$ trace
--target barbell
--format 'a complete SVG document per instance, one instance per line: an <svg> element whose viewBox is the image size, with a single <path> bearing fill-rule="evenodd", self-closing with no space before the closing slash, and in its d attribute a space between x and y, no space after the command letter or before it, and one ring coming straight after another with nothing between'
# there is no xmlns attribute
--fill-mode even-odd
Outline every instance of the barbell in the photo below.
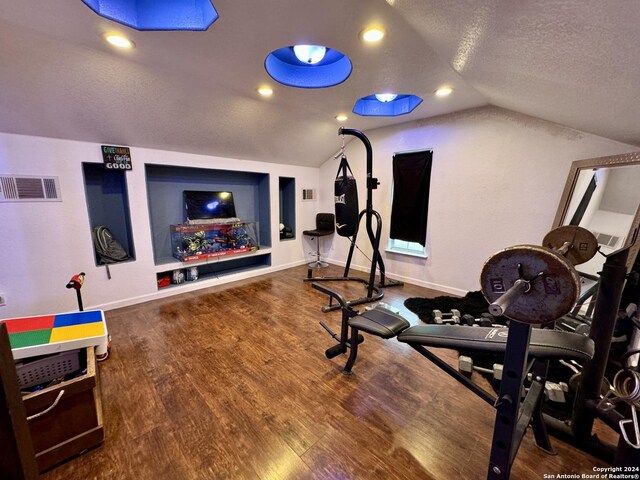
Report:
<svg viewBox="0 0 640 480"><path fill-rule="evenodd" d="M523 323L534 324L543 324L556 320L570 311L576 303L580 290L580 278L573 266L587 261L594 256L598 249L598 242L591 232L579 226L564 226L553 230L544 237L543 246L531 245L519 245L506 248L494 254L485 262L480 275L481 289L489 304L489 313L495 316L503 316Z"/></svg>

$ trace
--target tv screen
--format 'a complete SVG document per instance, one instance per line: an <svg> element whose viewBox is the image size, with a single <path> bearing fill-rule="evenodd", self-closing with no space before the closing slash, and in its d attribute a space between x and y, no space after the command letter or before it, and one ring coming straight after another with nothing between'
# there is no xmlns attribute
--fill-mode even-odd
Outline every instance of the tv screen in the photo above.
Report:
<svg viewBox="0 0 640 480"><path fill-rule="evenodd" d="M187 220L215 219L232 218L236 218L236 213L232 192L225 191L221 192L201 191L183 191Z"/></svg>

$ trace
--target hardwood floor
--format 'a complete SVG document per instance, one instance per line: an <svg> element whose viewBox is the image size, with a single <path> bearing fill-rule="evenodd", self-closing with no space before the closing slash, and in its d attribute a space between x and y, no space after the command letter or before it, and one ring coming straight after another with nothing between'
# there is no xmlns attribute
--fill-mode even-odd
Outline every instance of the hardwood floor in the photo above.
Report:
<svg viewBox="0 0 640 480"><path fill-rule="evenodd" d="M303 281L307 267L298 267L261 277L107 312L106 316L113 343L111 357L100 365L106 438L104 444L45 473L42 479L264 479L485 479L495 410L404 344L367 337L351 377L339 372L346 358L326 359L323 351L334 343L318 323L322 319L337 331L341 313L320 313L327 298ZM537 448L528 432L511 471L513 479L543 479L545 474L591 473L604 463L552 438L559 455L549 456ZM396 307L412 324L420 321L402 306L407 297L440 295L435 291L407 285L386 289L384 301ZM363 295L363 284L336 282L330 284L352 298ZM321 270L323 275L342 273L336 266ZM440 351L445 358L455 360L453 352Z"/></svg>

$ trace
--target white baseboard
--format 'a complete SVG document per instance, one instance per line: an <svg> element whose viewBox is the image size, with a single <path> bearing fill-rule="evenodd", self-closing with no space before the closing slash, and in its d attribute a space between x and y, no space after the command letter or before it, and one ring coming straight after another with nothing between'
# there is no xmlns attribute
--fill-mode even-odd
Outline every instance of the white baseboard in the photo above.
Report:
<svg viewBox="0 0 640 480"><path fill-rule="evenodd" d="M209 279L183 284L140 296L88 307L92 309L100 309L107 311L156 300L229 283L283 270L309 263L308 259L304 259L281 265L260 268ZM386 276L392 279L435 290L448 294L460 296L464 296L468 291L448 286L386 272ZM353 265L349 267L354 270L366 273L370 271L368 266ZM334 265L345 266L346 262L332 259L323 259Z"/></svg>
<svg viewBox="0 0 640 480"><path fill-rule="evenodd" d="M86 309L100 309L106 311L117 309L168 297L225 284L283 270L297 266L305 265L309 262L305 259L276 266L264 267L226 275L220 277L201 280L193 282L187 282L178 286L169 287L152 293L89 307Z"/></svg>
<svg viewBox="0 0 640 480"><path fill-rule="evenodd" d="M443 293L459 296L465 296L469 291L449 286L430 282L428 282L423 280L391 273L387 271L385 273L385 277L422 287L437 290ZM370 272L370 266L365 266L355 265L351 264L350 269L368 273ZM335 265L346 266L346 261L337 261L334 259L325 259L325 261Z"/></svg>

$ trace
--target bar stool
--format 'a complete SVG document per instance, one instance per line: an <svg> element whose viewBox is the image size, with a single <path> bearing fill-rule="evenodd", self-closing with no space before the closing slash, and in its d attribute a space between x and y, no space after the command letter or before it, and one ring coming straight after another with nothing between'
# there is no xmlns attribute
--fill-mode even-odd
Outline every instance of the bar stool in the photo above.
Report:
<svg viewBox="0 0 640 480"><path fill-rule="evenodd" d="M303 235L311 236L316 238L317 246L316 252L309 252L317 257L314 262L308 264L308 266L318 268L328 267L328 263L324 262L320 260L320 253L319 238L323 236L332 235L335 231L335 216L331 213L318 213L316 216L316 229L303 231Z"/></svg>

